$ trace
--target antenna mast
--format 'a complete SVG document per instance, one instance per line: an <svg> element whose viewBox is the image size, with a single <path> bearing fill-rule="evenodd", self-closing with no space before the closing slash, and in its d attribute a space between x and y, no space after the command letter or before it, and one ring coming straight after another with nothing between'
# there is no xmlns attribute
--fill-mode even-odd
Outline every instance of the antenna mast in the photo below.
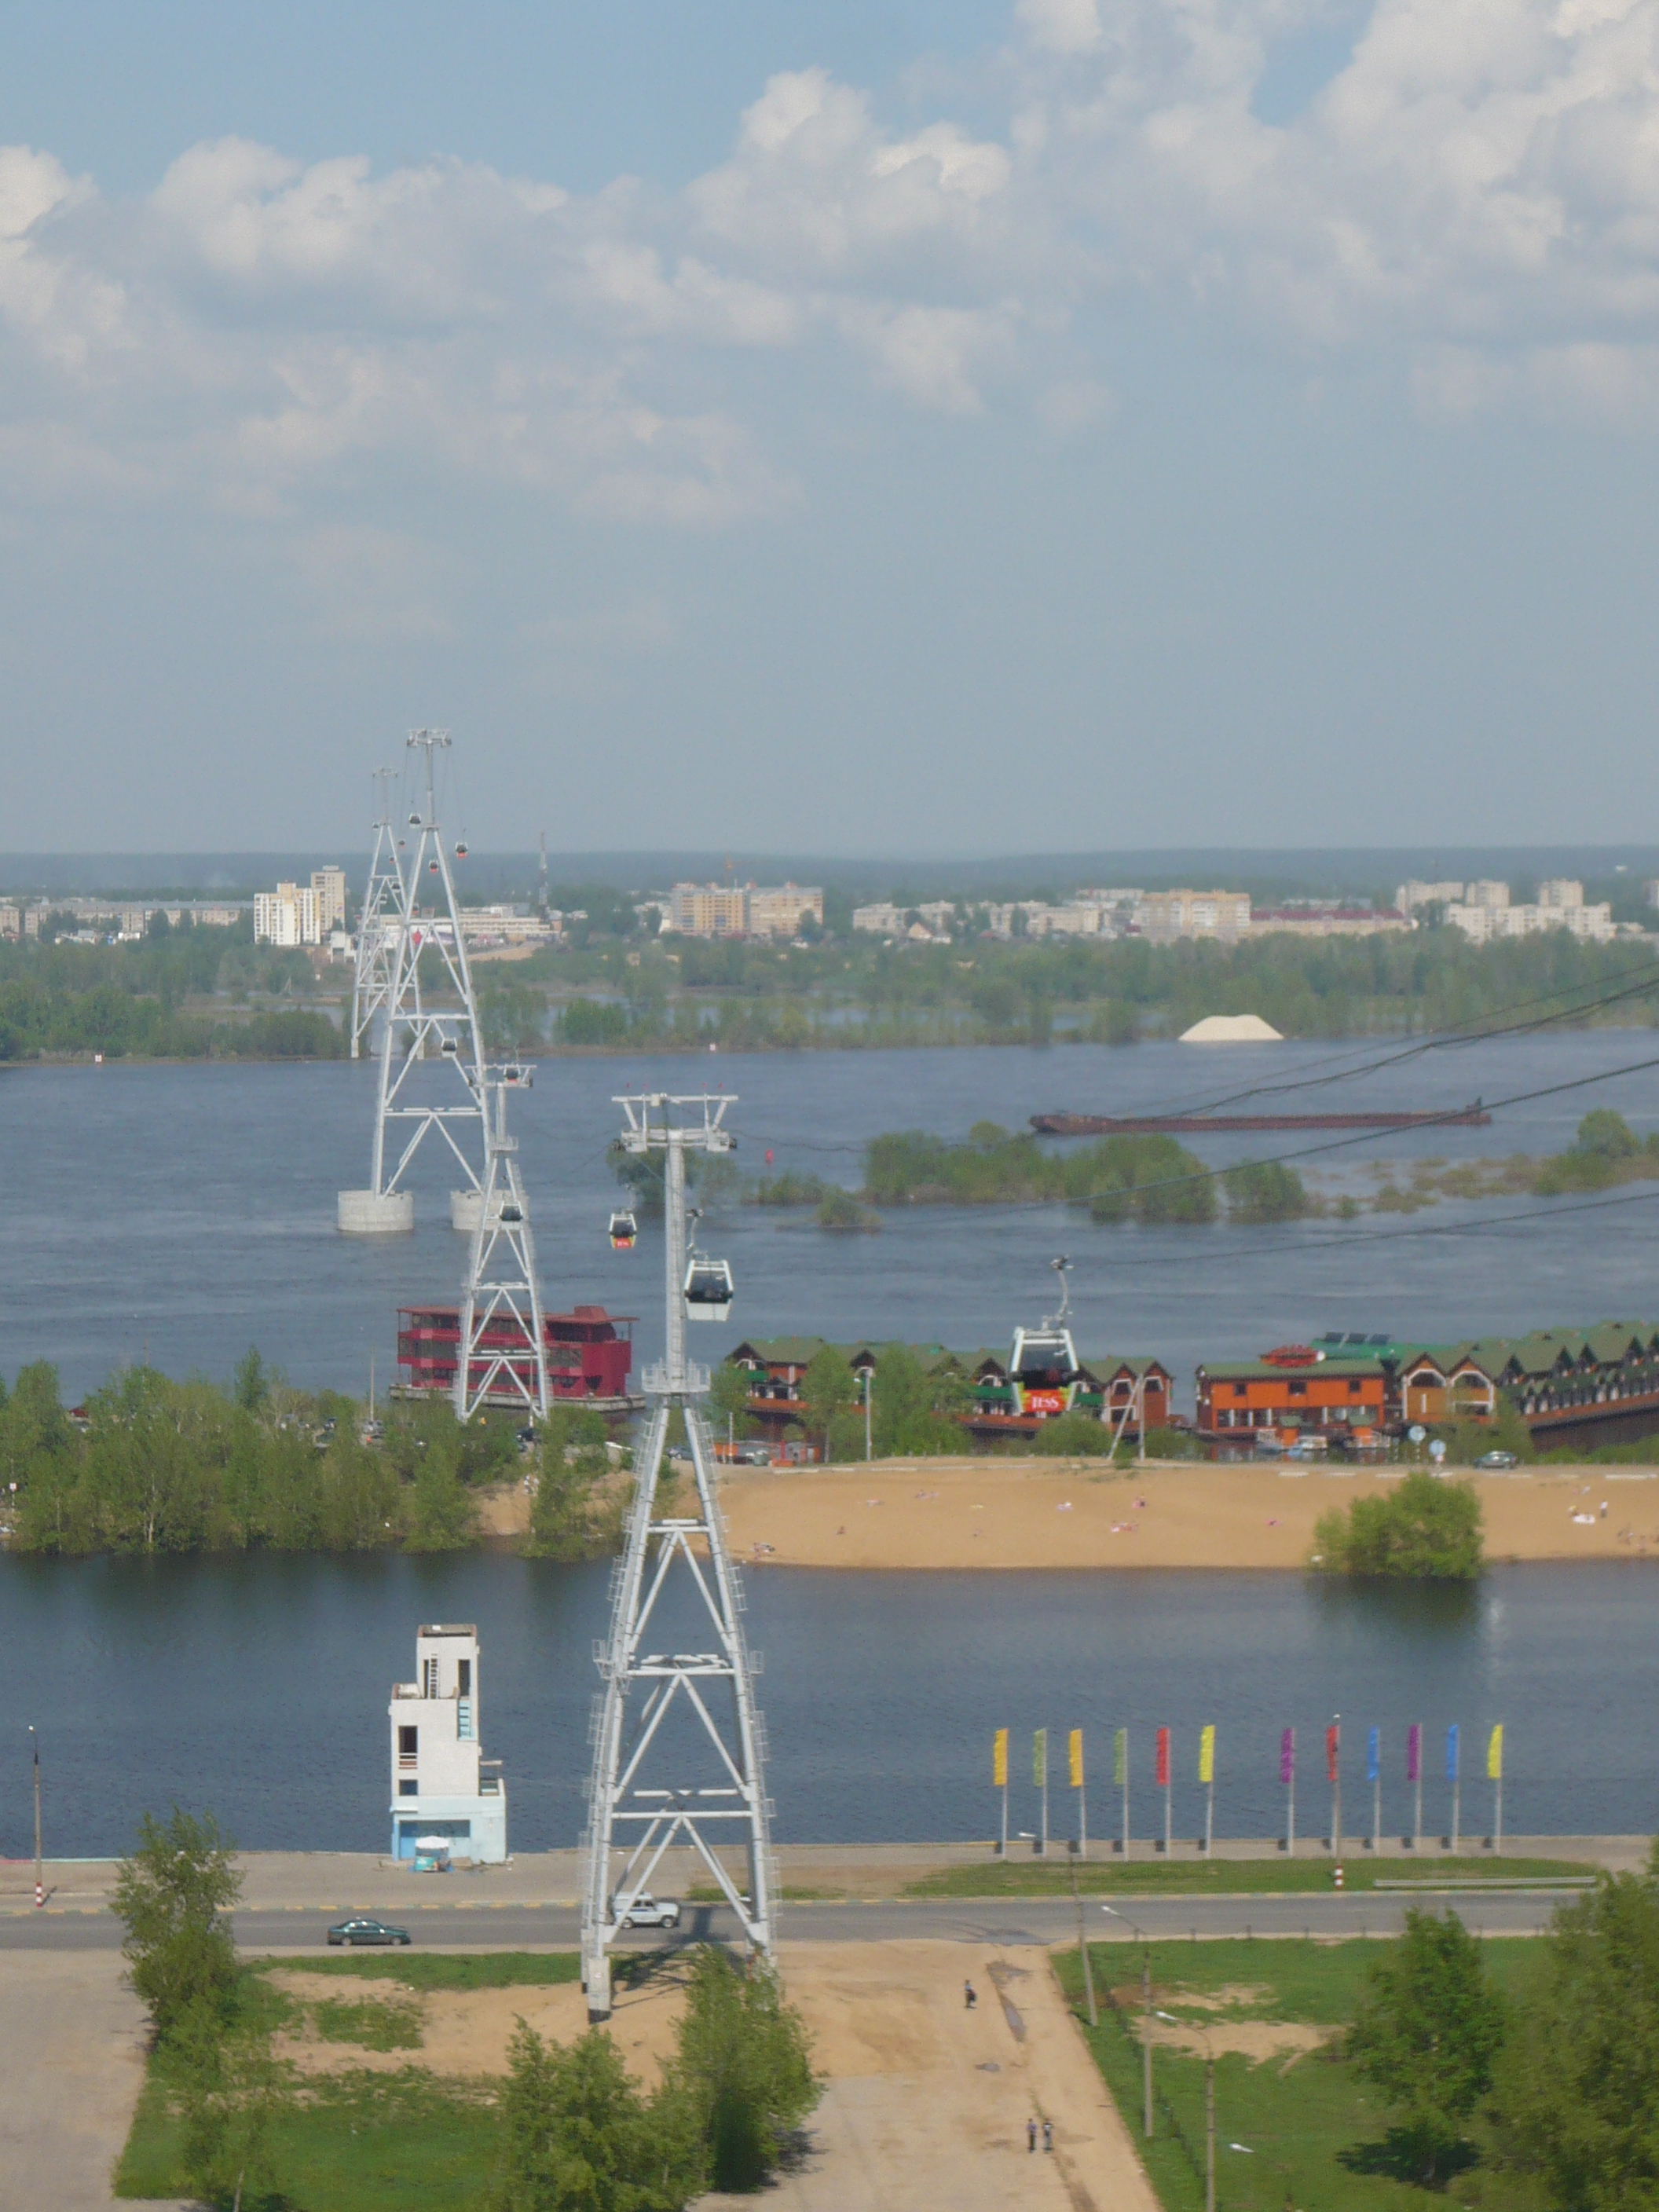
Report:
<svg viewBox="0 0 1659 2212"><path fill-rule="evenodd" d="M664 1154L666 1353L642 1378L649 1407L625 1553L616 1577L610 1636L594 1652L605 1687L596 1704L594 1763L590 1787L582 1936L583 1981L591 2021L611 2015L611 1950L636 1899L648 1893L664 1854L676 1843L696 1850L756 1950L773 1948L775 1889L763 1775L764 1730L752 1693L759 1659L749 1653L742 1628L743 1596L713 1491L713 1446L703 1407L710 1375L685 1358L686 1203L684 1158L688 1150L719 1155L731 1151L734 1139L721 1125L730 1096L618 1097L626 1118L619 1142L631 1154ZM643 1652L641 1647L661 1594L678 1561L684 1601L694 1609L700 1598L713 1631L714 1651ZM690 1510L657 1518L654 1501L672 1407L682 1409L696 1486ZM740 1891L717 1853L721 1843L746 1849L747 1892ZM678 1703L683 1746L678 1754L665 1744L663 1725ZM710 1686L730 1685L730 1709L719 1711ZM691 1786L712 1757L715 1787ZM612 1884L612 1855L627 1856Z"/></svg>
<svg viewBox="0 0 1659 2212"><path fill-rule="evenodd" d="M454 1125L483 1124L483 1060L477 1012L452 874L436 817L434 755L451 745L447 731L421 729L409 734L408 749L424 752L424 809L410 811L408 826L420 832L401 883L402 897L390 957L380 1047L380 1081L372 1147L370 1188L338 1194L338 1226L349 1234L412 1231L414 1220L413 1194L400 1185L428 1131L437 1127L467 1178L469 1188L451 1194L452 1225L471 1231L480 1198L481 1176L459 1142ZM408 1088L413 1070L428 1057L453 1062L468 1093L466 1103L446 1105L414 1095L420 1086ZM438 955L442 976L459 1006L437 1012L423 1005L420 963L423 951ZM393 1166L387 1168L387 1124L412 1122L412 1132ZM421 906L422 886L428 874L439 878L430 903Z"/></svg>
<svg viewBox="0 0 1659 2212"><path fill-rule="evenodd" d="M368 881L360 915L356 941L350 1022L350 1058L357 1059L376 1014L386 1002L391 990L392 951L404 902L404 884L392 816L391 789L393 770L380 768L373 773L379 792L379 803Z"/></svg>

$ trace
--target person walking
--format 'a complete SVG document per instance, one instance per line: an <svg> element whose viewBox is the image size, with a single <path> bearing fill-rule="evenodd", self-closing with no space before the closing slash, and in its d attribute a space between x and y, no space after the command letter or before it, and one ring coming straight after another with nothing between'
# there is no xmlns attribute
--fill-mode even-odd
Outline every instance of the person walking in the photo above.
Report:
<svg viewBox="0 0 1659 2212"><path fill-rule="evenodd" d="M1036 2118L1030 2118L1028 2121L1028 2152L1035 2154L1036 2148L1038 2130Z"/></svg>
<svg viewBox="0 0 1659 2212"><path fill-rule="evenodd" d="M1043 2147L1045 2153L1052 2153L1054 2147L1053 2124L1051 2120L1045 2118L1042 2123Z"/></svg>
<svg viewBox="0 0 1659 2212"><path fill-rule="evenodd" d="M965 2007L969 2012L975 2008L977 2001L976 1994L970 1979L964 1979L964 1988Z"/></svg>

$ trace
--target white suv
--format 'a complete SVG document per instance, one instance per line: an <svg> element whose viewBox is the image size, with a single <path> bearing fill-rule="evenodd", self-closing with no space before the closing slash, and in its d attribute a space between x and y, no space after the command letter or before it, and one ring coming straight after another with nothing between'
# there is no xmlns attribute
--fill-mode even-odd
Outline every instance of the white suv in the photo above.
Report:
<svg viewBox="0 0 1659 2212"><path fill-rule="evenodd" d="M680 1906L678 1901L670 1899L655 1900L647 1895L635 1899L630 1909L622 1918L621 1924L627 1927L661 1927L672 1929L678 1927L680 1917Z"/></svg>

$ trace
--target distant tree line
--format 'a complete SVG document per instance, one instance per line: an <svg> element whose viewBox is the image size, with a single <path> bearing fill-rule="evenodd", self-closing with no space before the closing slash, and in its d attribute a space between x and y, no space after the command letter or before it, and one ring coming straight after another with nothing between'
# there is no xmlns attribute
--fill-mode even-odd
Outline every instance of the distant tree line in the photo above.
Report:
<svg viewBox="0 0 1659 2212"><path fill-rule="evenodd" d="M125 1370L87 1400L82 1424L62 1407L56 1370L44 1362L23 1368L9 1394L0 1385L0 1513L9 1523L11 1549L33 1554L269 1550L286 1552L454 1551L479 1541L477 1492L484 1484L523 1475L534 1489L530 1552L561 1559L593 1556L614 1547L617 1502L599 1418L563 1407L541 1429L534 1453L520 1456L513 1417L496 1413L463 1429L446 1401L396 1407L371 1436L359 1403L332 1393L302 1395L288 1389L250 1352L228 1394L204 1381L173 1382L148 1366Z"/></svg>

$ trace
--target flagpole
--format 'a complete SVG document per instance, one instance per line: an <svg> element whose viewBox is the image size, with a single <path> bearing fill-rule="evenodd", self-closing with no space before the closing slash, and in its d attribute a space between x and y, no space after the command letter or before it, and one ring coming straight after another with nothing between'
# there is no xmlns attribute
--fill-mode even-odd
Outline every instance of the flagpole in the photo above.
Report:
<svg viewBox="0 0 1659 2212"><path fill-rule="evenodd" d="M1452 1814L1450 1831L1451 1854L1455 1855L1459 1846L1461 1780L1461 1739L1459 1725L1454 1723L1448 1729L1447 1746L1448 1774L1452 1784Z"/></svg>
<svg viewBox="0 0 1659 2212"><path fill-rule="evenodd" d="M1038 1732L1042 1743L1041 1780L1042 1801L1039 1856L1048 1856L1048 1784L1047 1755L1048 1745L1048 1732L1046 1727Z"/></svg>

